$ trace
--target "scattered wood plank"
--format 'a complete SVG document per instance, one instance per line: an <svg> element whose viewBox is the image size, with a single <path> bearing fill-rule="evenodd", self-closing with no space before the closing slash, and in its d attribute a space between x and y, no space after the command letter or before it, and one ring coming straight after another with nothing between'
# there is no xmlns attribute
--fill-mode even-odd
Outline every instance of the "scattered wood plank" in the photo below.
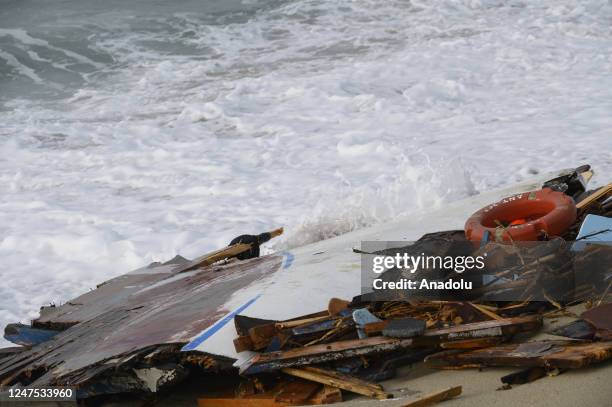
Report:
<svg viewBox="0 0 612 407"><path fill-rule="evenodd" d="M576 207L579 212L583 212L600 199L608 195L608 194L612 194L612 183L602 187L592 194L582 200L576 204Z"/></svg>
<svg viewBox="0 0 612 407"><path fill-rule="evenodd" d="M306 404L310 398L321 389L321 385L318 383L306 380L295 380L282 387L282 389L274 396L275 401L283 403L288 403L292 405L299 404Z"/></svg>
<svg viewBox="0 0 612 407"><path fill-rule="evenodd" d="M251 350L249 351L255 350L255 348L252 340L250 336L242 336L235 338L233 342L236 352L240 353L241 352Z"/></svg>
<svg viewBox="0 0 612 407"><path fill-rule="evenodd" d="M294 320L287 321L276 323L276 328L280 330L281 329L285 329L297 327L327 320L331 317L328 315L324 315L320 316L309 318Z"/></svg>
<svg viewBox="0 0 612 407"><path fill-rule="evenodd" d="M330 404L344 401L343 400L341 390L332 386L324 385L322 389L320 390L308 400L311 405L319 405Z"/></svg>
<svg viewBox="0 0 612 407"><path fill-rule="evenodd" d="M436 392L426 395L420 398L401 405L401 407L423 407L432 405L458 396L462 393L462 386L455 386L457 387L452 387Z"/></svg>
<svg viewBox="0 0 612 407"><path fill-rule="evenodd" d="M427 362L440 363L445 363L450 366L476 364L487 366L541 367L563 369L573 369L580 368L612 358L612 342L603 342L583 343L556 341L538 341L519 344L511 344L503 345L461 353L445 353L428 356Z"/></svg>
<svg viewBox="0 0 612 407"><path fill-rule="evenodd" d="M344 300L337 298L333 298L329 301L328 308L329 315L336 315L340 313L342 311L348 308L350 301Z"/></svg>
<svg viewBox="0 0 612 407"><path fill-rule="evenodd" d="M338 388L355 393L379 399L385 399L393 397L384 391L381 385L372 383L337 372L331 370L313 367L304 367L302 368L285 368L281 370L287 374L316 382Z"/></svg>
<svg viewBox="0 0 612 407"><path fill-rule="evenodd" d="M251 249L251 244L239 243L206 254L197 258L186 264L179 266L171 271L174 273L180 273L203 267L211 265L221 260L234 257L242 253Z"/></svg>
<svg viewBox="0 0 612 407"><path fill-rule="evenodd" d="M470 305L482 313L493 319L498 320L504 320L505 318L500 316L494 312L481 305L470 302L469 303Z"/></svg>
<svg viewBox="0 0 612 407"><path fill-rule="evenodd" d="M236 397L208 398L202 398L198 399L198 407L277 407L311 405L319 405L333 403L342 401L342 394L339 389L308 380L294 379L289 382L282 382L274 388L264 393L258 394L246 394Z"/></svg>
<svg viewBox="0 0 612 407"><path fill-rule="evenodd" d="M300 348L284 351L272 352L256 355L242 367L240 373L246 375L277 370L287 367L291 367L314 364L368 354L390 351L402 348L410 347L413 343L411 339L400 339L380 337L373 337L364 339L340 341L328 344L323 344Z"/></svg>
<svg viewBox="0 0 612 407"><path fill-rule="evenodd" d="M500 379L503 384L508 385L516 385L528 383L532 382L538 379L546 376L546 369L543 367L533 367L525 369L503 376Z"/></svg>
<svg viewBox="0 0 612 407"><path fill-rule="evenodd" d="M198 406L201 407L280 407L296 405L285 402L276 401L272 395L256 395L246 398L202 398L198 399Z"/></svg>
<svg viewBox="0 0 612 407"><path fill-rule="evenodd" d="M504 337L494 337L490 338L482 338L462 340L460 341L442 342L439 346L443 349L478 349L485 348L497 345L503 341Z"/></svg>
<svg viewBox="0 0 612 407"><path fill-rule="evenodd" d="M493 337L507 337L520 332L527 332L535 330L542 326L542 318L538 315L533 316L529 316L510 318L505 318L501 320L491 320L480 322L457 325L449 328L433 329L425 331L424 336L413 338L415 345L428 345L434 343L447 342L456 340L460 340Z"/></svg>
<svg viewBox="0 0 612 407"><path fill-rule="evenodd" d="M384 328L388 325L388 321L386 320L384 321L376 322L365 324L363 328L365 333L368 335L372 335L373 334L382 332Z"/></svg>
<svg viewBox="0 0 612 407"><path fill-rule="evenodd" d="M249 336L253 345L253 350L263 350L270 344L271 340L275 337L278 332L274 323L253 327L249 329Z"/></svg>

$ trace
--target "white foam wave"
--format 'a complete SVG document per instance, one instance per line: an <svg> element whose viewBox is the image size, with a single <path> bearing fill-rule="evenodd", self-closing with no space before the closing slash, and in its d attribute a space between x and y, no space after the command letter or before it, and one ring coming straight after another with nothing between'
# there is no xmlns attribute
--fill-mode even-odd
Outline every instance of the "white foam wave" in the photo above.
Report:
<svg viewBox="0 0 612 407"><path fill-rule="evenodd" d="M0 323L33 316L41 303L64 301L103 280L154 261L167 260L179 253L189 258L226 244L236 235L286 226L286 236L275 247L285 249L438 206L474 193L523 180L531 174L591 162L602 176L594 181L601 184L612 171L610 135L612 103L612 54L611 5L604 1L551 0L536 3L516 1L370 1L338 2L303 0L270 5L249 16L211 24L194 12L160 16L132 29L133 20L95 21L100 27L91 45L112 61L87 76L68 98L49 101L21 97L11 101L0 115L0 252L3 261ZM9 32L20 41L30 41L21 30Z"/></svg>

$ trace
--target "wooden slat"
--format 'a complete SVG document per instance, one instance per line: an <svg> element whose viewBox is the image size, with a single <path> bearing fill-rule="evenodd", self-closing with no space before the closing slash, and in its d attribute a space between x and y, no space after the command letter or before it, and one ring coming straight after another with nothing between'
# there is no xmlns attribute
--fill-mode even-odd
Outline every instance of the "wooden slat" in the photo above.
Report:
<svg viewBox="0 0 612 407"><path fill-rule="evenodd" d="M341 390L332 386L324 385L323 388L309 399L309 404L314 405L319 405L330 404L344 401L343 400Z"/></svg>
<svg viewBox="0 0 612 407"><path fill-rule="evenodd" d="M233 342L236 352L238 353L249 350L255 350L253 342L250 336L242 336L235 338Z"/></svg>
<svg viewBox="0 0 612 407"><path fill-rule="evenodd" d="M501 337L495 337L491 338L487 338L469 339L460 341L444 342L439 345L443 349L477 349L484 348L497 345L502 342L503 338Z"/></svg>
<svg viewBox="0 0 612 407"><path fill-rule="evenodd" d="M338 373L331 374L327 371L323 369L309 368L285 368L281 370L287 374L345 390L355 393L379 399L386 399L392 396L385 392L380 387L346 375L342 375Z"/></svg>
<svg viewBox="0 0 612 407"><path fill-rule="evenodd" d="M276 329L285 329L292 328L313 323L324 321L329 319L330 317L329 315L321 316L310 318L295 320L288 321L276 323Z"/></svg>
<svg viewBox="0 0 612 407"><path fill-rule="evenodd" d="M278 392L274 398L277 402L284 402L292 404L306 404L308 399L320 390L322 386L318 383L305 380L296 380L283 386L279 393Z"/></svg>
<svg viewBox="0 0 612 407"><path fill-rule="evenodd" d="M423 407L433 405L440 402L459 396L462 392L462 386L457 386L455 387L451 387L444 390L429 394L424 396L420 398L401 405L401 407Z"/></svg>
<svg viewBox="0 0 612 407"><path fill-rule="evenodd" d="M597 201L608 194L612 193L612 182L611 184L606 185L576 204L576 208L580 211L584 210Z"/></svg>
<svg viewBox="0 0 612 407"><path fill-rule="evenodd" d="M390 351L411 346L413 342L411 339L402 339L377 337L356 340L340 341L328 344L323 344L277 352L271 352L257 355L252 358L246 365L241 368L241 374L252 374L270 371L278 370L285 367L291 367L318 363L373 353L380 352Z"/></svg>
<svg viewBox="0 0 612 407"><path fill-rule="evenodd" d="M529 367L540 366L550 368L567 369L580 368L612 358L612 342L604 342L582 343L551 341L542 341L516 344L501 345L458 354L442 354L429 357L427 363L444 363L451 366L477 364L489 366L500 366Z"/></svg>
<svg viewBox="0 0 612 407"><path fill-rule="evenodd" d="M204 398L198 399L198 406L201 407L281 407L295 405L289 403L276 401L272 396L267 395L263 396L254 396L247 398Z"/></svg>
<svg viewBox="0 0 612 407"><path fill-rule="evenodd" d="M491 311L485 307L475 303L469 302L470 305L482 313L488 316L493 319L498 320L503 320L506 319L502 317L492 311Z"/></svg>
<svg viewBox="0 0 612 407"><path fill-rule="evenodd" d="M219 250L208 253L184 265L181 265L171 271L175 273L180 273L192 270L198 268L208 266L224 259L234 257L241 253L251 249L251 244L240 243L238 244L232 245Z"/></svg>

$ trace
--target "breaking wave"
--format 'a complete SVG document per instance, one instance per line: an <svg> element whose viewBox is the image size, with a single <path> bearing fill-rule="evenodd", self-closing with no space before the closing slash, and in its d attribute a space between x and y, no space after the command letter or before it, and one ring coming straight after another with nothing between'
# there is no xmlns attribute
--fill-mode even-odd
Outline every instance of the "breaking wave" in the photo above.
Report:
<svg viewBox="0 0 612 407"><path fill-rule="evenodd" d="M286 226L286 236L271 248L293 247L436 207L478 192L516 182L539 172L591 162L600 173L612 173L609 130L612 126L612 6L605 0L504 1L498 0L361 0L346 2L315 0L187 0L182 2L65 0L0 0L0 255L3 259L0 324L34 316L40 304L63 301L106 279L152 261L169 259L177 254L192 257L226 244L236 235Z"/></svg>

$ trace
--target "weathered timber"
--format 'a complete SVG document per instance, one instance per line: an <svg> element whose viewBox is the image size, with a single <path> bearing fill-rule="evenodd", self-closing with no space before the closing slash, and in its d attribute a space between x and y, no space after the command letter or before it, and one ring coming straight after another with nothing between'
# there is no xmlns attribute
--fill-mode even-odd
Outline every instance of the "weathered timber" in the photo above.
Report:
<svg viewBox="0 0 612 407"><path fill-rule="evenodd" d="M375 337L363 339L355 340L340 341L328 344L315 345L307 347L256 355L240 368L242 374L252 374L277 370L287 367L291 367L326 362L343 359L355 356L391 351L402 348L410 347L412 344L412 339L406 339L402 340L393 338Z"/></svg>
<svg viewBox="0 0 612 407"><path fill-rule="evenodd" d="M592 364L604 361L612 357L612 342L604 342L582 343L555 341L540 341L520 344L508 344L456 354L438 354L428 357L427 362L442 363L453 366L474 364L490 366L542 367L564 369L571 369L582 368Z"/></svg>
<svg viewBox="0 0 612 407"><path fill-rule="evenodd" d="M381 386L337 372L331 370L307 366L302 368L286 368L282 369L283 373L309 380L359 394L379 399L385 399L393 397L384 391Z"/></svg>
<svg viewBox="0 0 612 407"><path fill-rule="evenodd" d="M423 407L432 405L461 395L462 391L462 386L455 386L457 387L452 387L420 397L420 398L406 403L401 405L401 407Z"/></svg>
<svg viewBox="0 0 612 407"><path fill-rule="evenodd" d="M546 369L543 367L533 367L525 369L501 377L500 379L503 384L510 385L516 385L528 383L532 382L538 379L546 376Z"/></svg>

